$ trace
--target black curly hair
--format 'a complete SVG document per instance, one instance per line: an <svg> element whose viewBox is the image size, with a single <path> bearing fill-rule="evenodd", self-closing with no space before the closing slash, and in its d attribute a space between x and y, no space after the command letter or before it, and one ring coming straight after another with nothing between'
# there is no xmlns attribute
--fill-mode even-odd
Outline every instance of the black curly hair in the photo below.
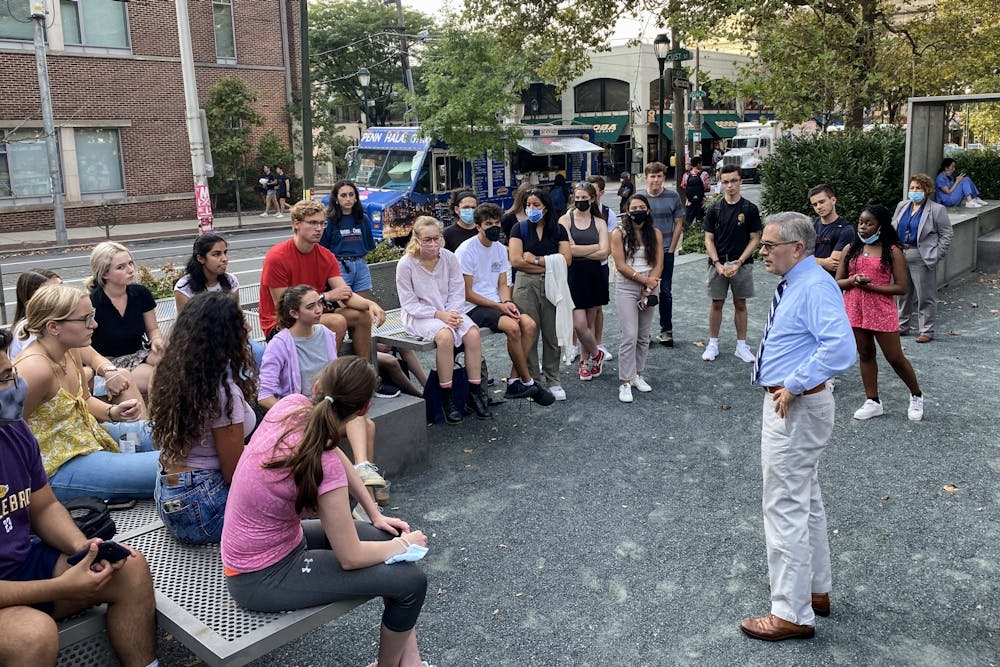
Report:
<svg viewBox="0 0 1000 667"><path fill-rule="evenodd" d="M879 225L879 240L881 244L881 265L891 272L892 266L892 247L899 244L898 234L891 224L892 215L887 208L878 204L865 207L862 213L868 213L876 219ZM856 233L855 238L847 252L844 260L850 269L852 261L863 251L865 244Z"/></svg>

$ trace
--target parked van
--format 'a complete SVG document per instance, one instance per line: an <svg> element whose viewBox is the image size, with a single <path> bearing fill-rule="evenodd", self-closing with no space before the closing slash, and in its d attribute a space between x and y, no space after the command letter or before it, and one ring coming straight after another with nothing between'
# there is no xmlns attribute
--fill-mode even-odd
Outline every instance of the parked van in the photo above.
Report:
<svg viewBox="0 0 1000 667"><path fill-rule="evenodd" d="M569 183L583 180L597 171L596 154L604 151L594 143L594 129L590 126L525 126L517 149L501 158L486 154L469 161L453 155L445 144L420 136L419 127L371 127L366 130L348 168L347 178L358 186L363 207L372 219L374 239L406 239L410 234L414 219L420 215L431 215L448 224L453 220L446 202L455 189L464 188L474 191L481 202L491 201L506 209L512 204L514 190L525 180L546 189L552 184L557 174L562 173Z"/></svg>

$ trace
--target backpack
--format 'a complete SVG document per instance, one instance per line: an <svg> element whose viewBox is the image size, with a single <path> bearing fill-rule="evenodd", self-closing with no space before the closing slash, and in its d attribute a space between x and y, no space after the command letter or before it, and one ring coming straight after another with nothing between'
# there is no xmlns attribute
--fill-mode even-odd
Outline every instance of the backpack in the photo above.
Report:
<svg viewBox="0 0 1000 667"><path fill-rule="evenodd" d="M693 204L700 204L704 199L705 193L705 189L700 172L697 174L689 172L685 179L684 187L686 198Z"/></svg>

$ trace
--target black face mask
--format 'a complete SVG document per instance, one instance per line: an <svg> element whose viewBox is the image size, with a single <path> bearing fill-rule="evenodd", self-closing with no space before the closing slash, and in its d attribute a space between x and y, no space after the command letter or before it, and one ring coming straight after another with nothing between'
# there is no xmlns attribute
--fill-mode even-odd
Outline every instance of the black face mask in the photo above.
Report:
<svg viewBox="0 0 1000 667"><path fill-rule="evenodd" d="M645 223L649 220L649 211L638 210L637 211L633 211L628 214L630 218L634 224L641 225Z"/></svg>
<svg viewBox="0 0 1000 667"><path fill-rule="evenodd" d="M591 206L590 201L584 200L578 200L574 202L577 210L584 212L590 210Z"/></svg>
<svg viewBox="0 0 1000 667"><path fill-rule="evenodd" d="M484 230L484 233L487 239L491 242L495 242L499 241L502 235L502 231L501 227L497 226L493 226Z"/></svg>

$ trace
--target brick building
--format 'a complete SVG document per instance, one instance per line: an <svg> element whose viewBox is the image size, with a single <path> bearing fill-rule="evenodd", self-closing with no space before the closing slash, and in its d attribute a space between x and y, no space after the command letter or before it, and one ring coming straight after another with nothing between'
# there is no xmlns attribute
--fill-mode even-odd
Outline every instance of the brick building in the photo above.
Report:
<svg viewBox="0 0 1000 667"><path fill-rule="evenodd" d="M47 0L46 34L49 76L61 165L67 228L98 224L106 203L118 222L194 218L193 178L186 123L175 3L171 0ZM290 144L289 120L286 111L299 84L299 0L188 0L192 41L199 96L204 105L210 87L222 77L241 77L260 95L256 107L266 118L263 128L256 128L253 143L269 128ZM54 228L51 193L43 134L29 0L7 0L0 4L0 224L5 230Z"/></svg>

